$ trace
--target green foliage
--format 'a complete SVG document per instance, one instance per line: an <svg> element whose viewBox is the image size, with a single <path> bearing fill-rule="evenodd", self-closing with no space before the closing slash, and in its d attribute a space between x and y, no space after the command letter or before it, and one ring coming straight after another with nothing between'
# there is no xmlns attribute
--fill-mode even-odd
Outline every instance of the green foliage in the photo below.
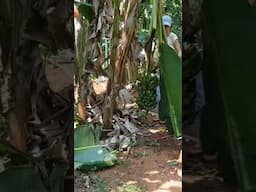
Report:
<svg viewBox="0 0 256 192"><path fill-rule="evenodd" d="M149 73L144 73L146 72L139 74L138 78L138 82L136 88L138 92L139 96L137 102L138 105L140 109L144 109L144 110L148 111L154 107L155 107L156 103L156 88L158 84L158 78L156 75Z"/></svg>
<svg viewBox="0 0 256 192"><path fill-rule="evenodd" d="M0 174L0 191L12 192L21 191L32 192L36 191L41 192L47 192L47 191L42 182L40 176L37 172L34 167L16 167L18 168L14 168L6 170L5 172Z"/></svg>
<svg viewBox="0 0 256 192"><path fill-rule="evenodd" d="M99 146L91 146L79 148L75 148L74 163L74 168L83 171L90 171L99 170L105 168L110 167L116 164L117 162L117 157L115 151L112 150L102 146L97 145Z"/></svg>
<svg viewBox="0 0 256 192"><path fill-rule="evenodd" d="M243 192L256 191L256 177L255 173L256 167L255 159L256 155L255 145L256 131L255 111L256 107L256 90L254 89L255 75L255 70L256 28L255 22L256 18L256 9L251 7L247 1L236 1L228 0L224 1L218 0L209 0L203 2L204 26L204 74L207 74L207 79L211 86L206 86L207 92L214 91L213 85L217 87L220 91L220 99L216 100L216 93L214 92L214 96L207 96L207 110L204 115L208 116L204 119L205 124L202 128L205 139L203 146L211 144L216 148L220 159L220 164L224 172L225 177L230 180L238 180L239 191ZM216 116L216 112L225 114L226 115ZM206 113L214 114L214 118ZM239 22L239 31L237 28ZM234 161L234 167L231 166ZM244 38L236 38L241 36Z"/></svg>
<svg viewBox="0 0 256 192"><path fill-rule="evenodd" d="M139 11L138 26L138 30L136 34L137 37L140 42L144 43L148 40L150 33L151 30L150 29L152 20L152 16L153 2L148 0L140 4Z"/></svg>
<svg viewBox="0 0 256 192"><path fill-rule="evenodd" d="M176 137L180 137L181 135L182 112L182 67L181 60L177 55L172 48L171 48L166 44L160 44L159 50L160 54L159 62L160 64L160 69L161 77L162 77L164 81L166 94L168 99L169 115L168 115L171 119L173 130ZM160 108L160 110L164 110L167 106L163 106L163 109Z"/></svg>
<svg viewBox="0 0 256 192"><path fill-rule="evenodd" d="M104 147L99 145L99 141L101 132L101 127L99 126L94 126L93 124L87 123L88 124L81 125L77 128L74 131L74 148L75 146L74 152L75 150L74 159L74 164L75 168L77 168L81 170L94 170L112 166L116 163L117 158L113 151L111 151Z"/></svg>
<svg viewBox="0 0 256 192"><path fill-rule="evenodd" d="M122 192L143 192L144 191L142 187L135 184L125 184L122 188Z"/></svg>
<svg viewBox="0 0 256 192"><path fill-rule="evenodd" d="M180 42L182 38L182 0L163 0L163 5L164 9L162 10L164 15L165 14L170 15L172 18L174 23L173 24L172 30L178 37ZM140 41L144 42L149 38L150 30L150 26L152 21L153 9L153 1L148 0L143 2L140 6L140 10L139 25L139 29L137 33L137 36Z"/></svg>
<svg viewBox="0 0 256 192"><path fill-rule="evenodd" d="M100 126L96 126L95 128L94 124L90 123L87 123L83 125L79 125L74 131L74 147L77 148L88 146L96 145L100 143L99 142L101 132L101 128Z"/></svg>

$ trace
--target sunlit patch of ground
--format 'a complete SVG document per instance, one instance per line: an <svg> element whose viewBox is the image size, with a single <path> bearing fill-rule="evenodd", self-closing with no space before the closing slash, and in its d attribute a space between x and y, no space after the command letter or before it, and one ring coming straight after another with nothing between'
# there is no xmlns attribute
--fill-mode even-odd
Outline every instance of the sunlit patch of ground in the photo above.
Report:
<svg viewBox="0 0 256 192"><path fill-rule="evenodd" d="M181 169L182 169L181 164L177 163L179 152L181 147L179 143L169 136L168 132L158 131L144 142L145 143L134 148L127 154L121 154L119 158L120 162L118 166L97 173L98 176L106 180L112 192L122 192L122 186L127 185L133 185L140 186L142 191L149 192L182 192Z"/></svg>

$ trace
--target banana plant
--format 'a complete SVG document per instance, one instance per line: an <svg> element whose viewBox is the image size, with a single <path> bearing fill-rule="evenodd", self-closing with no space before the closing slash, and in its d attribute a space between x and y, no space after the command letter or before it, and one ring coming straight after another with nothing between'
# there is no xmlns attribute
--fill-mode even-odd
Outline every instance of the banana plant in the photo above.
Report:
<svg viewBox="0 0 256 192"><path fill-rule="evenodd" d="M167 115L166 119L171 121L172 129L173 130L169 129L174 133L177 138L182 136L181 130L182 122L182 67L181 60L175 52L175 51L168 46L166 42L166 39L162 22L162 12L163 8L162 1L154 1L153 12L154 12L152 26L152 30L157 30L157 34L159 45L159 52L160 56L159 60L160 68L160 73L163 79L163 89L164 89L161 93L161 97L166 97L166 102L167 100L169 110L163 109L162 110L166 110ZM161 110L161 105L159 109Z"/></svg>
<svg viewBox="0 0 256 192"><path fill-rule="evenodd" d="M86 95L88 84L88 77L89 76L84 73L85 66L87 62L87 58L86 54L88 45L87 44L88 34L89 36L91 28L90 25L94 18L95 20L95 12L93 6L93 5L87 3L75 1L75 9L77 6L78 15L75 19L74 17L75 22L76 50L75 73L76 94L76 100L75 111L78 115L81 120L85 121L87 116L86 105Z"/></svg>
<svg viewBox="0 0 256 192"><path fill-rule="evenodd" d="M143 9L147 9L141 14L143 18L142 22L142 26L147 28L141 29L141 30L138 36L144 44L146 55L146 65L144 71L144 76L150 76L153 70L155 53L154 44L156 38L158 43L158 48L160 56L159 58L160 74L160 87L161 95L160 108L159 113L160 119L167 121L167 126L170 132L175 134L176 138L181 136L181 123L182 119L181 104L181 75L182 71L181 66L181 60L174 51L167 45L164 30L162 23L162 14L164 11L163 2L167 7L172 3L169 1L163 1L158 0L154 1L147 0L149 1L144 1ZM139 96L138 103L141 108L147 108L152 105L143 94L143 87L147 87L149 90L149 85L145 85L138 89L139 90ZM179 1L177 5L176 0L172 6L175 5L175 10L180 12L176 14L181 16L181 7L180 5L181 1ZM139 79L138 85L141 85L141 79ZM154 94L146 93L147 94L154 97ZM150 92L148 89L146 92Z"/></svg>
<svg viewBox="0 0 256 192"><path fill-rule="evenodd" d="M73 127L71 121L72 107L72 88L68 87L64 92L68 93L68 97L59 95L50 87L50 82L45 71L51 59L60 53L60 49L69 50L72 56L72 52L74 48L73 42L72 29L67 27L70 22L72 14L73 2L57 0L52 1L16 0L4 0L0 2L0 61L1 113L7 120L7 127L10 143L19 153L12 153L12 157L9 157L9 151L0 155L1 167L2 168L2 160L6 158L11 161L11 168L7 164L1 171L0 175L1 179L0 190L13 192L18 188L22 191L47 191L55 192L63 191L64 178L68 162L68 157L60 154L64 150L60 148L55 151L52 157L52 146L61 146L70 143L66 148L70 148L71 142L67 142L70 138L68 134ZM20 159L20 153L28 157L33 153L33 161L23 162L18 162L17 159ZM34 136L43 131L46 135L47 141L42 140L42 136ZM29 174L32 178L26 180L24 174ZM61 111L57 112L55 104L59 105ZM52 143L55 137L61 138L59 141ZM66 152L72 157L72 145L70 150ZM46 174L41 175L40 169L44 169ZM38 152L36 156L33 150L38 147ZM42 147L39 143L43 141L46 144ZM63 123L52 124L53 121L58 122L63 121ZM61 164L64 165L65 169L57 166ZM48 101L57 98L53 103ZM68 63L73 64L71 58ZM67 102L62 103L64 97ZM34 140L35 137L41 138ZM14 178L15 184L12 182Z"/></svg>

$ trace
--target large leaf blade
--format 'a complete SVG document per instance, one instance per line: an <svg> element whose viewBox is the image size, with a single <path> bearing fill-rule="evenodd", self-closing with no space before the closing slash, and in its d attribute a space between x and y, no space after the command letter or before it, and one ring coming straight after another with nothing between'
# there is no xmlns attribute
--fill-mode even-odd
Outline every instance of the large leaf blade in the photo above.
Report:
<svg viewBox="0 0 256 192"><path fill-rule="evenodd" d="M37 191L38 192L47 192L41 179L38 173L34 167L27 166L24 166L20 167L14 167L7 170L0 174L0 191L16 192L18 189L18 191L31 192Z"/></svg>
<svg viewBox="0 0 256 192"><path fill-rule="evenodd" d="M75 149L74 162L74 167L75 169L79 169L83 171L95 170L96 169L101 169L105 168L110 167L116 164L117 160L117 158L113 151L111 151L106 148L102 146L90 146L92 147L88 147L81 149Z"/></svg>
<svg viewBox="0 0 256 192"><path fill-rule="evenodd" d="M159 45L160 59L159 57L160 67L160 71L161 75L163 78L165 86L167 96L168 100L169 111L169 115L171 119L173 130L176 137L180 137L181 135L182 113L182 78L181 80L182 72L182 66L180 58L177 55L174 50L164 43L163 43Z"/></svg>
<svg viewBox="0 0 256 192"><path fill-rule="evenodd" d="M99 126L94 127L94 125L93 124L87 123L88 124L81 125L77 127L74 131L74 146L75 148L79 148L83 147L96 145L99 144L100 133L101 127Z"/></svg>
<svg viewBox="0 0 256 192"><path fill-rule="evenodd" d="M255 113L256 101L255 103L256 92L254 88L255 76L255 56L256 40L255 36L256 30L255 24L256 14L255 9L251 8L247 1L231 1L209 0L204 2L203 10L205 14L207 23L206 27L208 34L206 41L211 42L212 54L214 55L213 64L217 69L218 83L220 87L225 110L226 128L225 142L232 154L230 157L234 162L238 180L240 185L240 190L245 192L256 190L256 181L255 172L256 168L255 159L256 154L255 149L256 126ZM219 145L218 147L220 151L223 151L223 146ZM226 159L225 165L231 164ZM201 129L209 129L207 125ZM231 176L232 172L224 174ZM237 28L237 23L239 23L239 31ZM208 121L210 125L213 121Z"/></svg>

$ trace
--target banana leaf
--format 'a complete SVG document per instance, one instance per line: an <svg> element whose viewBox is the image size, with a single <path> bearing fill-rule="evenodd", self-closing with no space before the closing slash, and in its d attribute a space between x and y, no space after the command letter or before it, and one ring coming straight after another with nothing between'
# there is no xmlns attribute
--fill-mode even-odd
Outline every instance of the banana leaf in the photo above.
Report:
<svg viewBox="0 0 256 192"><path fill-rule="evenodd" d="M159 83L160 89L160 94L161 98L159 104L159 110L158 108L159 118L160 120L165 121L165 123L168 129L170 134L171 134L175 133L173 132L172 123L170 115L170 111L169 106L168 99L166 91L165 83L163 78L160 74L160 79Z"/></svg>
<svg viewBox="0 0 256 192"><path fill-rule="evenodd" d="M44 186L43 182L41 180L40 176L37 172L35 168L31 166L22 166L18 167L15 167L7 169L7 170L0 174L0 191L13 192L19 191L30 192L36 192L34 191L41 192L48 192Z"/></svg>
<svg viewBox="0 0 256 192"><path fill-rule="evenodd" d="M171 120L173 131L176 137L180 137L182 133L181 129L182 123L182 77L181 79L182 73L182 66L180 58L177 55L173 49L169 47L166 43L160 43L159 47L160 59L159 57L160 69L160 73L161 79L162 77L164 81L164 85L165 89L168 103L168 108L170 109L166 109L160 106L160 111L165 110L165 114L168 111L170 120ZM162 98L166 97L163 95L161 95Z"/></svg>
<svg viewBox="0 0 256 192"><path fill-rule="evenodd" d="M114 153L111 149L107 149L106 147L99 145L99 143L101 127L99 126L94 127L94 125L89 123L88 123L84 125L81 125L75 129L74 134L74 168L83 171L85 171L101 169L112 166L116 163L117 159L116 155Z"/></svg>
<svg viewBox="0 0 256 192"><path fill-rule="evenodd" d="M83 171L88 171L97 170L105 168L110 167L116 164L117 160L117 158L114 152L114 151L111 150L103 146L97 145L96 146L92 146L80 148L75 149L74 162L74 168Z"/></svg>
<svg viewBox="0 0 256 192"><path fill-rule="evenodd" d="M0 173L0 191L13 192L19 191L30 192L59 192L64 191L64 178L67 168L67 164L65 163L61 163L63 164L56 164L55 168L52 171L50 175L46 177L42 177L42 176L37 166L30 165L14 166L8 168L4 171Z"/></svg>
<svg viewBox="0 0 256 192"><path fill-rule="evenodd" d="M225 112L226 126L225 130L226 136L226 142L231 153L230 158L234 161L235 169L241 192L249 192L256 191L256 152L255 148L256 128L255 114L256 104L256 89L254 89L254 83L256 79L255 73L256 69L255 61L256 39L256 9L251 7L247 1L239 0L228 0L224 1L218 0L209 0L204 1L203 12L205 13L206 25L209 32L208 37L214 44L212 53L214 60L214 64L217 69L217 75ZM209 125L213 122L209 120ZM225 162L226 166L229 163Z"/></svg>
<svg viewBox="0 0 256 192"><path fill-rule="evenodd" d="M75 127L74 134L74 147L76 148L80 147L91 146L99 144L100 135L101 131L101 126L96 126L96 127L92 124L90 123L86 123L88 124L80 125L76 128Z"/></svg>
<svg viewBox="0 0 256 192"><path fill-rule="evenodd" d="M52 169L49 173L49 167L46 167L46 162L38 160L27 154L18 151L11 145L5 141L0 141L0 161L2 161L2 157L8 158L7 162L2 163L0 173L0 191L6 191L10 192L19 190L28 192L32 191L47 192L57 192L64 191L64 179L68 166L67 162L59 161L56 160Z"/></svg>

